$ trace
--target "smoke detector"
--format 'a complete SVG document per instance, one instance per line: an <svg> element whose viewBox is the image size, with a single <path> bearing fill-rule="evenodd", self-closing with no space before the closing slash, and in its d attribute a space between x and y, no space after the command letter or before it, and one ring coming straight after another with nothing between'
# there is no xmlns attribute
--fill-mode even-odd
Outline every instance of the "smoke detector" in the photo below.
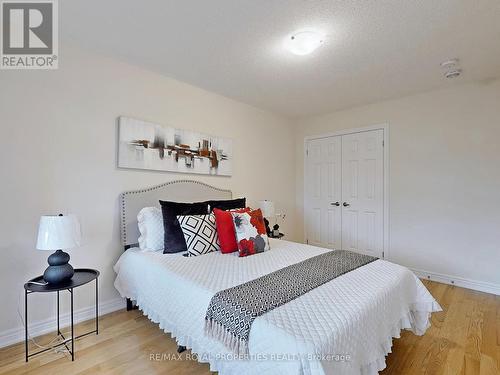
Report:
<svg viewBox="0 0 500 375"><path fill-rule="evenodd" d="M445 77L449 79L456 78L460 76L462 72L461 69L454 69L449 71L448 70L445 74Z"/></svg>
<svg viewBox="0 0 500 375"><path fill-rule="evenodd" d="M444 74L445 77L449 79L456 78L460 76L462 72L462 70L460 67L459 59L458 58L454 58L445 61L440 64L442 68L446 70Z"/></svg>
<svg viewBox="0 0 500 375"><path fill-rule="evenodd" d="M454 58L445 61L440 64L441 66L442 67L446 69L451 69L455 68L459 66L459 60L458 58Z"/></svg>

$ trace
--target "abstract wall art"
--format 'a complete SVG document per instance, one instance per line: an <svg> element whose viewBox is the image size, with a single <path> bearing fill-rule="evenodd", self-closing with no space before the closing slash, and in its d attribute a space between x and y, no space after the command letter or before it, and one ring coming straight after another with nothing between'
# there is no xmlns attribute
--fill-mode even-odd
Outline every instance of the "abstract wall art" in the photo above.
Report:
<svg viewBox="0 0 500 375"><path fill-rule="evenodd" d="M192 131L166 126L126 117L119 117L118 121L119 129L118 160L118 168L127 168L175 172L228 176L232 175L232 139L217 137Z"/></svg>

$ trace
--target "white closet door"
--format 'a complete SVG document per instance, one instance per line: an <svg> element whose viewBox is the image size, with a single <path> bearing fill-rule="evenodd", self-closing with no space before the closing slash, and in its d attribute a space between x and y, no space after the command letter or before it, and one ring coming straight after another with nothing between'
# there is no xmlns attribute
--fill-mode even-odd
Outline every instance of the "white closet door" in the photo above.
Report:
<svg viewBox="0 0 500 375"><path fill-rule="evenodd" d="M346 135L342 136L342 245L343 249L355 251L378 257L383 257L383 188L384 174L383 151L383 130L376 130Z"/></svg>
<svg viewBox="0 0 500 375"><path fill-rule="evenodd" d="M305 195L305 220L308 243L317 246L329 248L341 248L341 137L332 137L308 141L307 150L305 170L306 170Z"/></svg>

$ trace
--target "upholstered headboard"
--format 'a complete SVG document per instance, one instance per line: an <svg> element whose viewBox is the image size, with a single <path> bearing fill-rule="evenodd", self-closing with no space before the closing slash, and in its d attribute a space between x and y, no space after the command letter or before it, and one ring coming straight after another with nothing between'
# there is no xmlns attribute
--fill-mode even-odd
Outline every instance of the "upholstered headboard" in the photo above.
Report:
<svg viewBox="0 0 500 375"><path fill-rule="evenodd" d="M189 180L177 180L155 186L138 190L125 192L120 195L120 209L121 231L122 242L125 248L133 246L137 244L139 235L137 220L137 216L140 210L145 207L160 207L159 200L175 201L180 202L193 202L222 199L232 199L232 192L228 190L217 188L201 182Z"/></svg>

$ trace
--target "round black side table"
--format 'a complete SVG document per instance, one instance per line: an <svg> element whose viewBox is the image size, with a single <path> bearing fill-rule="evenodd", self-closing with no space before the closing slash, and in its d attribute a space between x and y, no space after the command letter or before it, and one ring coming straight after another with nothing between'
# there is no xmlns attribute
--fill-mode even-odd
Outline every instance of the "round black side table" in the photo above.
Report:
<svg viewBox="0 0 500 375"><path fill-rule="evenodd" d="M26 354L25 359L27 363L30 357L53 349L60 346L64 345L71 355L72 361L74 361L74 340L93 333L98 334L98 283L99 271L92 269L80 268L82 269L75 269L72 279L66 282L58 284L44 284L43 276L39 276L30 280L24 284L25 294L25 350ZM61 336L63 341L51 347L29 354L28 347L28 295L32 293L46 293L49 292L57 292L57 335ZM74 338L73 299L73 289L95 280L95 330L89 331ZM65 338L60 329L60 320L59 297L60 291L69 290L71 303L71 338ZM68 348L67 343L71 341L71 350Z"/></svg>

